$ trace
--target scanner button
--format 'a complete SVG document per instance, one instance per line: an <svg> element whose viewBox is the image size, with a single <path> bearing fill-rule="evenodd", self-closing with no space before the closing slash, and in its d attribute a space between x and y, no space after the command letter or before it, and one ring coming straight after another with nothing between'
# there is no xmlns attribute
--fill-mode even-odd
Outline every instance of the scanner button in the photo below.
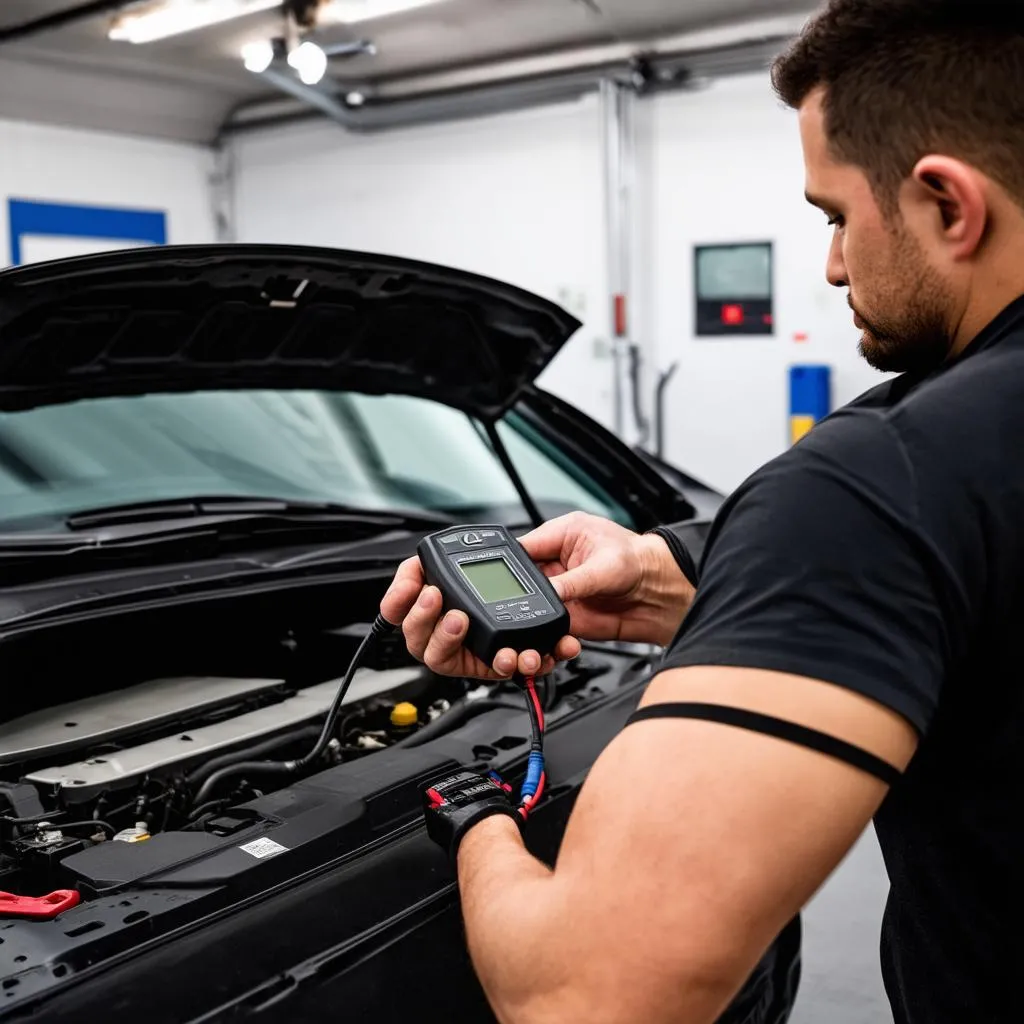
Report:
<svg viewBox="0 0 1024 1024"><path fill-rule="evenodd" d="M478 533L470 532L464 535L462 539L463 543L467 546L475 546L483 543L483 538Z"/></svg>
<svg viewBox="0 0 1024 1024"><path fill-rule="evenodd" d="M497 615L497 621L504 622L513 621L513 616L507 613Z"/></svg>

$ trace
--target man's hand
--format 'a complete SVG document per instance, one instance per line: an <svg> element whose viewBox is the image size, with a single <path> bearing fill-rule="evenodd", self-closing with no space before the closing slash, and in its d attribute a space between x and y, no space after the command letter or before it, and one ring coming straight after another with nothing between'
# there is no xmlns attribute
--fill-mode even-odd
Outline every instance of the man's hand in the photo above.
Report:
<svg viewBox="0 0 1024 1024"><path fill-rule="evenodd" d="M545 524L520 539L520 543L548 577L570 614L572 636L563 638L552 654L542 659L537 651L501 650L490 667L482 663L463 646L469 623L464 613L453 611L442 617L442 596L436 588L426 586L418 557L403 563L381 604L382 615L394 625L401 623L409 651L437 674L486 678L508 678L517 671L525 675L545 674L553 669L557 661L574 659L581 651L577 638L667 644L677 630L693 598L694 590L684 577L664 542L656 536L640 536L607 520L576 512Z"/></svg>
<svg viewBox="0 0 1024 1024"><path fill-rule="evenodd" d="M676 633L693 598L695 589L684 577L664 541L656 536L640 536L606 519L582 513L574 513L546 523L521 539L521 544L548 577L569 612L573 635L591 640L612 640L667 645Z"/></svg>

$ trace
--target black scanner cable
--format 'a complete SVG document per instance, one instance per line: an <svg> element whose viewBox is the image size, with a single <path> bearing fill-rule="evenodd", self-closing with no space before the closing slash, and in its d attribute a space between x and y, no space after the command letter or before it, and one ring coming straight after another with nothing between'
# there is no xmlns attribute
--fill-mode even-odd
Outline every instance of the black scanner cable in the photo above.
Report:
<svg viewBox="0 0 1024 1024"><path fill-rule="evenodd" d="M297 774L317 761L331 742L344 702L357 670L370 646L395 628L379 614L354 654L344 678L333 700L318 738L311 751L300 759L288 761L243 761L221 767L205 778L192 801L192 806L200 811L221 802L210 799L213 793L224 780L241 775ZM545 727L544 710L537 691L535 677L517 676L516 681L522 686L531 725L531 746L526 775L521 788L518 813L525 820L543 796L547 780L543 743ZM492 771L489 776L507 792L511 789ZM515 707L505 701L500 706ZM191 817L198 817L198 812L194 811ZM480 702L492 705L498 702Z"/></svg>
<svg viewBox="0 0 1024 1024"><path fill-rule="evenodd" d="M218 785L226 779L240 775L295 774L307 768L321 757L331 741L344 702L357 670L370 646L380 638L392 632L394 627L379 614L357 649L329 709L318 739L310 752L297 760L285 761L244 761L223 767L206 778L193 799L193 806L199 806L209 801L211 795Z"/></svg>

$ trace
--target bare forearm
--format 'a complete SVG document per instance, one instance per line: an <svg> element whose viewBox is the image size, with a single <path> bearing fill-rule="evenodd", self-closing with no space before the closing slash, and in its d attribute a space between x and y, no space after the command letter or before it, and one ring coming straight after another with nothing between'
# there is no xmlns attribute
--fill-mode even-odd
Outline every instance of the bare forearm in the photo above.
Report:
<svg viewBox="0 0 1024 1024"><path fill-rule="evenodd" d="M459 880L469 948L478 977L501 1024L563 1024L567 1021L587 1020L595 1024L624 1024L643 1019L648 1024L709 1024L718 1017L736 986L702 964L698 955L690 963L684 956L671 965L671 982L650 974L650 957L631 963L634 952L613 924L604 926L591 917L584 921L587 901L573 900L564 882L527 852L513 822L494 816L473 829L464 839L459 854Z"/></svg>
<svg viewBox="0 0 1024 1024"><path fill-rule="evenodd" d="M530 1024L549 1019L555 1022L561 1003L560 992L569 980L558 955L561 945L557 933L566 919L561 911L553 872L528 853L514 823L498 816L486 820L467 834L459 850L459 882L469 948L475 968L494 1011L503 1024Z"/></svg>

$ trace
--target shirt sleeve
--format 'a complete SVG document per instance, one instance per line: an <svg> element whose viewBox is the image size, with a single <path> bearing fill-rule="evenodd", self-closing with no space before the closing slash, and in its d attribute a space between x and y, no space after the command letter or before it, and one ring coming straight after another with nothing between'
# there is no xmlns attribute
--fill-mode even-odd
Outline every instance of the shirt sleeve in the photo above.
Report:
<svg viewBox="0 0 1024 1024"><path fill-rule="evenodd" d="M658 536L665 542L684 577L695 589L698 585L699 577L696 560L691 548L694 538L694 528L689 522L664 526L658 526L647 533Z"/></svg>
<svg viewBox="0 0 1024 1024"><path fill-rule="evenodd" d="M863 412L837 415L741 487L724 507L709 537L696 599L665 659L664 668L715 665L768 669L822 680L864 694L902 715L923 735L933 718L947 674L965 642L970 599L961 567L971 565L970 534L939 530L947 549L922 522L918 473L896 429L884 415ZM934 473L929 483L929 501L947 501L951 515L956 514L955 495L936 494Z"/></svg>

